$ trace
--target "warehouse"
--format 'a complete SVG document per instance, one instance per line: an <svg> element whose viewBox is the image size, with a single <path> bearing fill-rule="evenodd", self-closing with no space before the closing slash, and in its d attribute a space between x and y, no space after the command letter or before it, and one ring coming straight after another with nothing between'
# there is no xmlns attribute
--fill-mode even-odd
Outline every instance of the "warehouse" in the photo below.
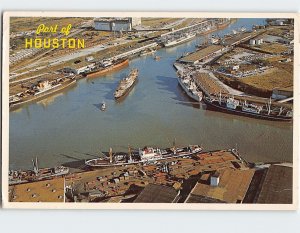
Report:
<svg viewBox="0 0 300 233"><path fill-rule="evenodd" d="M180 62L188 64L196 64L200 62L204 62L208 59L215 57L217 55L221 55L222 51L224 51L224 47L221 45L211 45L203 49L199 50L184 57L180 59Z"/></svg>
<svg viewBox="0 0 300 233"><path fill-rule="evenodd" d="M94 20L94 26L95 30L108 31L131 31L133 27L134 27L141 24L141 18L134 18L128 17L130 18L98 18Z"/></svg>

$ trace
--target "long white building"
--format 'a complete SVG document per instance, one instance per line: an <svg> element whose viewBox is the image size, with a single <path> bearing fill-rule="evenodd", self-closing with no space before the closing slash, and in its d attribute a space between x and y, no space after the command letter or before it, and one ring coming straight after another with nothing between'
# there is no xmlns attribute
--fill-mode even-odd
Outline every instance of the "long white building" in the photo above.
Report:
<svg viewBox="0 0 300 233"><path fill-rule="evenodd" d="M108 31L131 31L133 27L134 27L141 24L141 18L134 18L131 17L127 18L96 18L94 21L94 26L95 30Z"/></svg>

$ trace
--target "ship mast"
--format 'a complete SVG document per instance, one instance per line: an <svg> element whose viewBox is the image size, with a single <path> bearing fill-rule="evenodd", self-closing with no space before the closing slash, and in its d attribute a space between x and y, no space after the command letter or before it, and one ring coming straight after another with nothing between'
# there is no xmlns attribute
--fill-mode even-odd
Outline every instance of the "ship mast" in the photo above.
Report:
<svg viewBox="0 0 300 233"><path fill-rule="evenodd" d="M270 115L271 111L271 96L267 104L268 110L268 115Z"/></svg>
<svg viewBox="0 0 300 233"><path fill-rule="evenodd" d="M114 162L113 161L113 157L112 148L110 147L109 151L110 163Z"/></svg>
<svg viewBox="0 0 300 233"><path fill-rule="evenodd" d="M130 146L128 144L128 151L130 163L132 160L132 155Z"/></svg>
<svg viewBox="0 0 300 233"><path fill-rule="evenodd" d="M37 156L34 161L34 159L32 159L33 166L33 170L37 176L38 172L39 174L38 161Z"/></svg>

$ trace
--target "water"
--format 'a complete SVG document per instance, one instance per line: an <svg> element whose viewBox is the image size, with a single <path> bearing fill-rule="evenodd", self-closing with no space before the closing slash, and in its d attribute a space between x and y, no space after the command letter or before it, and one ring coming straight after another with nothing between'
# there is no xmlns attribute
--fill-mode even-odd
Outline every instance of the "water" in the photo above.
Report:
<svg viewBox="0 0 300 233"><path fill-rule="evenodd" d="M98 156L100 150L106 151L111 147L116 151L126 151L129 144L136 148L148 145L164 147L171 146L175 138L177 145L198 144L209 150L237 147L244 158L250 161L292 161L292 126L286 123L270 122L202 110L202 106L191 104L191 100L187 97L178 85L176 78L176 72L172 66L176 58L187 52L194 51L196 46L203 38L199 37L192 41L173 48L159 50L156 54L161 57L161 61L155 61L152 56L137 58L131 61L129 67L120 71L100 78L80 80L75 87L41 102L31 104L18 111L10 112L10 169L31 168L31 158L38 156L41 166L52 166L72 161L94 158ZM134 67L139 69L139 81L122 103L116 103L113 97L113 93L120 79L124 77ZM213 34L223 35L234 29L243 26L251 28L253 24L263 24L265 19L240 19L234 24L224 30ZM99 111L102 101L106 102L107 108L105 112Z"/></svg>

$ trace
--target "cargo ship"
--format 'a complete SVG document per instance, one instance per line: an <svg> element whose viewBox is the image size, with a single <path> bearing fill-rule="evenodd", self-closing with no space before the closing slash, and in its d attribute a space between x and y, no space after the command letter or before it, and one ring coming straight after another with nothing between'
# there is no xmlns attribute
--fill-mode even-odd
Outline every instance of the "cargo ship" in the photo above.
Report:
<svg viewBox="0 0 300 233"><path fill-rule="evenodd" d="M113 71L117 69L124 68L122 67L128 66L129 62L129 60L127 59L119 59L115 60L107 59L108 60L103 60L99 62L96 62L94 67L87 71L83 73L83 76L85 76L89 78L100 77L98 76L103 75L109 72Z"/></svg>
<svg viewBox="0 0 300 233"><path fill-rule="evenodd" d="M9 97L9 108L10 110L14 110L28 103L40 100L60 91L61 91L66 88L75 84L76 82L75 76L70 77L58 78L56 79L51 81L45 80L47 81L39 81L38 83L28 87L26 91L13 95Z"/></svg>
<svg viewBox="0 0 300 233"><path fill-rule="evenodd" d="M19 170L13 170L9 171L9 185L21 184L26 183L38 181L42 180L51 179L56 177L60 177L68 174L69 172L69 168L63 166L59 166L52 168L44 168L40 169L38 165L38 161L36 157L34 161L34 159L32 160L33 166L33 170L23 170L25 171Z"/></svg>
<svg viewBox="0 0 300 233"><path fill-rule="evenodd" d="M203 100L206 105L208 110L220 111L221 112L249 117L267 120L276 121L292 121L293 117L293 110L282 106L272 106L271 97L268 102L264 104L254 103L255 102L250 103L245 100L241 100L237 99L233 96L222 96L220 92L219 96L204 97Z"/></svg>
<svg viewBox="0 0 300 233"><path fill-rule="evenodd" d="M163 46L166 47L171 47L184 42L188 41L192 39L196 36L196 33L183 33L185 34L181 34L178 38L177 36L172 36L174 37L167 39L164 43L163 41Z"/></svg>
<svg viewBox="0 0 300 233"><path fill-rule="evenodd" d="M138 69L132 69L130 73L125 78L120 81L118 86L114 94L115 99L118 99L122 97L127 93L128 93L133 86L137 80L138 74Z"/></svg>
<svg viewBox="0 0 300 233"><path fill-rule="evenodd" d="M102 158L93 159L85 162L86 166L93 168L101 168L119 166L132 165L137 164L141 164L145 165L169 159L190 156L201 152L202 148L197 145L188 145L190 146L179 148L175 148L175 147L163 149L156 148L150 147L145 147L132 152L130 148L128 153L121 153L113 154L112 150L110 147L109 156Z"/></svg>
<svg viewBox="0 0 300 233"><path fill-rule="evenodd" d="M176 72L179 74L177 76L178 82L187 95L192 99L198 102L201 102L203 97L203 95L202 91L198 90L198 88L195 82L192 77L190 77L186 75L180 75L180 72Z"/></svg>

